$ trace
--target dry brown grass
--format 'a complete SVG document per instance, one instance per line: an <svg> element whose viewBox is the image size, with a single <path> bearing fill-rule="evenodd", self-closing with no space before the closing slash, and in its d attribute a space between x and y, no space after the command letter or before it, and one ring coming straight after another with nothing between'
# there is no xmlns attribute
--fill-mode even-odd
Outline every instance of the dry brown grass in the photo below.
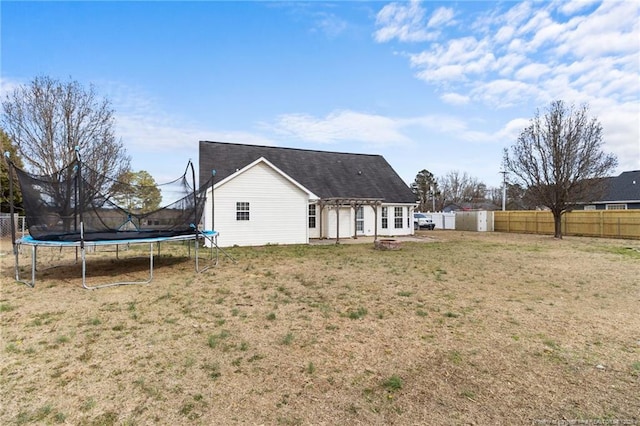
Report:
<svg viewBox="0 0 640 426"><path fill-rule="evenodd" d="M182 257L183 247L162 250L174 256L158 258L153 282L146 286L130 286L88 291L81 289L77 265L42 271L33 290L12 281L12 256L2 255L1 312L0 424L58 423L96 425L129 424L545 424L573 421L640 424L640 256L638 241L567 238L560 241L544 236L434 231L429 243L404 241L402 251L377 251L369 244L243 248L232 249L237 265L223 259L220 266L202 274L193 273L193 261ZM148 260L131 258L132 251L116 262L113 253L96 253L88 259L92 282L104 282L126 273L142 277ZM47 265L70 258L68 254L42 250L40 260Z"/></svg>

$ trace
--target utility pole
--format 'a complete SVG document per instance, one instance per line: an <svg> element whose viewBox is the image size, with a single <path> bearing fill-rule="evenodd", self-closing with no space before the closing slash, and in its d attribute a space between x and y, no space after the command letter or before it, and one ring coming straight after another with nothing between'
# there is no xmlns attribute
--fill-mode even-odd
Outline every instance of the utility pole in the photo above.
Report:
<svg viewBox="0 0 640 426"><path fill-rule="evenodd" d="M432 185L430 185L430 190L432 201L432 212L435 212L435 195L434 186Z"/></svg>
<svg viewBox="0 0 640 426"><path fill-rule="evenodd" d="M505 211L506 209L506 179L507 171L505 170L506 171L502 171L499 173L503 174L503 180L502 206L502 211Z"/></svg>

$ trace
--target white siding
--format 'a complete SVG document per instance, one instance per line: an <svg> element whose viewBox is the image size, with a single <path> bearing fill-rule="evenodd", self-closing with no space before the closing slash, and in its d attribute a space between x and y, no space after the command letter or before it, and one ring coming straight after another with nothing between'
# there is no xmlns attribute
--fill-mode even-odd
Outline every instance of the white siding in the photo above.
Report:
<svg viewBox="0 0 640 426"><path fill-rule="evenodd" d="M388 209L389 214L388 229L382 229L382 206L377 206L377 223L378 221L377 234L380 236L391 236L414 235L412 213L415 205L385 205ZM353 237L355 228L355 210L350 207L341 207L339 220L340 238L348 238ZM336 228L337 220L335 207L324 207L322 211L322 238L336 239ZM375 232L375 224L376 216L374 210L371 206L363 205L364 221L364 232L357 235L374 236ZM394 210L395 206L403 208L402 228L394 228ZM319 222L318 220L316 230L310 230L310 238L319 238Z"/></svg>
<svg viewBox="0 0 640 426"><path fill-rule="evenodd" d="M301 244L308 243L308 194L297 187L272 168L264 163L260 162L216 188L214 196L215 209L215 229L219 232L218 243L221 247L275 244ZM236 221L236 202L249 202L250 221ZM205 214L205 227L210 226L211 212L210 214L211 197L209 196L207 204L208 210Z"/></svg>
<svg viewBox="0 0 640 426"><path fill-rule="evenodd" d="M339 228L340 238L348 238L353 236L354 224L354 220L352 214L352 209L349 207L341 207L339 210ZM338 220L335 207L325 207L323 210L324 220L323 225L324 231L323 231L327 238L336 239Z"/></svg>
<svg viewBox="0 0 640 426"><path fill-rule="evenodd" d="M406 205L384 204L382 205L387 208L388 214L388 225L387 229L382 229L382 206L378 207L378 236L393 236L412 235L414 234L413 223L413 216L414 205ZM402 207L402 228L395 228L395 207ZM371 216L374 212L369 208Z"/></svg>

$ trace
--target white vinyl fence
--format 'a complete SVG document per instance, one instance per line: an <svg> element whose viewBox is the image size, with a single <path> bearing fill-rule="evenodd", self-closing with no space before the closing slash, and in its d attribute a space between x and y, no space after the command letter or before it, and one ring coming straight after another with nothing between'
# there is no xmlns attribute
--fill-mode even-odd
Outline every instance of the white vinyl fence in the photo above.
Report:
<svg viewBox="0 0 640 426"><path fill-rule="evenodd" d="M456 218L455 213L451 212L452 213L438 212L427 212L423 213L429 218L430 216L436 227L435 229L441 229L439 230L447 229L454 230L456 226Z"/></svg>

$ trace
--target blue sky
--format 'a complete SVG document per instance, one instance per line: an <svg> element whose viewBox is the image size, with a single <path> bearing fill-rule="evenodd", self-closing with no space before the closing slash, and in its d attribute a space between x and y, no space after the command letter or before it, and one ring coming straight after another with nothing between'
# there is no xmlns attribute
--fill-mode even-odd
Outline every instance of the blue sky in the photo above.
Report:
<svg viewBox="0 0 640 426"><path fill-rule="evenodd" d="M640 169L640 2L624 1L559 1L535 2L271 2L23 2L1 1L1 95L41 75L95 85L98 93L110 99L116 112L117 130L131 156L134 170L148 170L160 184L179 175L190 158L197 164L199 140L207 140L383 155L408 184L420 170L427 169L439 177L453 171L465 172L493 187L501 185L500 167L503 149L511 145L539 108L542 113L551 100L560 99L579 105L586 102L604 127L605 151L616 154L620 164L616 172Z"/></svg>

